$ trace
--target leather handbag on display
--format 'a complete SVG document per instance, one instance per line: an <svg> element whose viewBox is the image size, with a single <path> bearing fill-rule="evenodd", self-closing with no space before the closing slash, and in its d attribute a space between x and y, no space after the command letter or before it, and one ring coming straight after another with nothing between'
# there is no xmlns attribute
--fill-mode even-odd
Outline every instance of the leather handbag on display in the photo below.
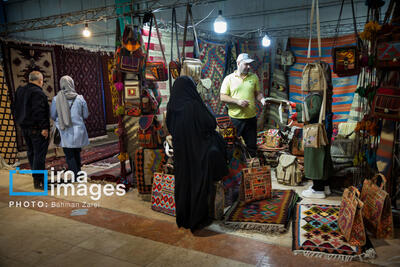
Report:
<svg viewBox="0 0 400 267"><path fill-rule="evenodd" d="M382 174L378 174L371 179L365 179L363 185L361 195L361 200L364 204L364 208L362 212L364 219L366 227L376 238L393 238L394 236L393 216L392 215L391 203L389 195L384 189L386 184L386 177ZM381 179L381 183L379 187L377 184L379 176Z"/></svg>
<svg viewBox="0 0 400 267"><path fill-rule="evenodd" d="M160 34L159 31L156 18L155 18L154 14L152 14L150 22L150 26L149 33L148 42L145 60L145 78L146 80L157 81L167 81L168 79L168 70L166 66L166 60ZM150 48L150 42L151 38L152 26L153 20L154 22L160 47L164 61L148 61L148 57Z"/></svg>
<svg viewBox="0 0 400 267"><path fill-rule="evenodd" d="M366 235L362 216L363 202L359 198L360 194L356 187L351 186L351 187L345 189L343 194L339 212L338 222L339 228L348 243L355 246L361 246L365 245L366 241Z"/></svg>
<svg viewBox="0 0 400 267"><path fill-rule="evenodd" d="M258 159L253 158L250 161L247 168L242 169L243 174L242 179L240 190L240 199L245 202L248 203L258 200L261 200L271 198L271 189L272 191L271 179L270 166L260 166Z"/></svg>
<svg viewBox="0 0 400 267"><path fill-rule="evenodd" d="M175 197L174 198L175 188L175 179L174 175L162 173L155 172L153 179L152 192L151 203L152 201L151 207L153 210L173 216L176 216Z"/></svg>
<svg viewBox="0 0 400 267"><path fill-rule="evenodd" d="M342 0L341 7L338 20L336 31L336 35L334 41L332 52L333 62L333 72L337 74L340 77L356 75L360 72L359 59L360 55L359 54L359 41L355 17L354 6L353 0L351 0L351 4L353 17L353 22L354 32L356 37L356 41L357 45L336 47L336 40L337 42L340 26L340 22L344 4L345 0Z"/></svg>

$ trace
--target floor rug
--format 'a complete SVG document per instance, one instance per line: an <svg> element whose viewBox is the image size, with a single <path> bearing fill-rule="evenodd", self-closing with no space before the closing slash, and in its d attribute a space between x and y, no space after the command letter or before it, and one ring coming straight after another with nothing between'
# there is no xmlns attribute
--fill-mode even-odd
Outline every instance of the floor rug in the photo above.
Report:
<svg viewBox="0 0 400 267"><path fill-rule="evenodd" d="M327 205L305 204L298 204L296 210L295 219L293 223L293 244L292 249L295 255L301 254L305 256L332 259L344 261L351 261L355 260L362 261L369 259L375 258L376 253L367 237L367 244L362 247L352 246L346 242L344 237L340 232L337 221L340 207L339 205Z"/></svg>
<svg viewBox="0 0 400 267"><path fill-rule="evenodd" d="M292 211L298 199L298 195L292 190L272 190L272 198L264 200L252 202L247 204L243 202L237 202L226 215L225 224L228 227L236 229L251 230L264 233L283 233L287 231Z"/></svg>
<svg viewBox="0 0 400 267"><path fill-rule="evenodd" d="M99 146L93 147L84 148L81 152L81 161L82 165L88 164L108 158L118 153L119 153L119 147L118 143L110 143L112 144L107 144ZM46 169L50 170L53 167L55 171L61 170L68 167L64 156L62 157L51 157L46 159ZM21 169L30 169L29 163L19 165Z"/></svg>

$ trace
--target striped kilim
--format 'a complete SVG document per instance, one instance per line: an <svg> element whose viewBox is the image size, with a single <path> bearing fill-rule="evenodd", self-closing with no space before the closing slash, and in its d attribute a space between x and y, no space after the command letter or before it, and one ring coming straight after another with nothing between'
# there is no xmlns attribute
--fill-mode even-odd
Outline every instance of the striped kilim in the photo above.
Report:
<svg viewBox="0 0 400 267"><path fill-rule="evenodd" d="M211 79L212 83L211 92L211 96L207 103L211 109L215 114L223 114L225 104L220 101L220 90L222 82L224 77L226 62L226 43L220 43L203 40L201 40L200 45L200 53L199 57L203 64L202 69L202 78L207 78Z"/></svg>
<svg viewBox="0 0 400 267"><path fill-rule="evenodd" d="M13 116L11 110L11 100L10 102L8 87L6 83L6 79L4 75L3 67L0 63L0 153L1 157L5 160L7 164L14 164L17 159L17 152L16 129L14 123Z"/></svg>
<svg viewBox="0 0 400 267"><path fill-rule="evenodd" d="M303 100L301 89L301 81L303 69L307 62L312 62L318 59L318 50L317 39L312 40L311 58L307 60L308 39L304 38L290 38L291 50L294 54L296 58L296 63L290 67L289 92L289 98L291 102L301 103ZM341 122L346 122L348 118L353 101L354 95L357 85L357 76L339 77L334 73L332 72L333 91L332 102L333 122L336 125ZM329 63L332 70L333 60L331 54L332 46L333 48L334 38L321 38L322 54L322 61ZM336 46L340 46L355 45L356 43L354 35L339 36L336 42Z"/></svg>
<svg viewBox="0 0 400 267"><path fill-rule="evenodd" d="M153 26L152 31L148 61L164 61L160 47L156 30ZM162 82L156 82L158 87L158 91L162 99L161 104L159 108L159 114L162 114L166 109L167 104L169 99L170 92L169 83L167 80ZM159 29L161 40L164 50L165 56L167 61L165 66L168 68L169 61L171 60L171 33L163 29ZM185 51L186 57L193 57L193 46L194 44L192 36L188 34L186 42ZM149 27L144 27L142 31L142 40L147 50L149 31ZM179 51L182 52L183 37L182 33L178 35L179 41ZM174 50L173 52L175 61L178 57L176 46L176 40L174 35Z"/></svg>

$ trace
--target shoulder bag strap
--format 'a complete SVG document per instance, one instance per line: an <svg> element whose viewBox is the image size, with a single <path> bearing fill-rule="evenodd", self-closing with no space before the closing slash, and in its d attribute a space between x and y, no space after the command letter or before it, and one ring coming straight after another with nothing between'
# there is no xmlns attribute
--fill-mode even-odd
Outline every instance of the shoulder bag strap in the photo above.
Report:
<svg viewBox="0 0 400 267"><path fill-rule="evenodd" d="M187 33L188 22L188 18L190 6L188 3L186 10L185 20L184 35L183 40L182 57L182 64L184 59L186 57L185 54L186 39Z"/></svg>
<svg viewBox="0 0 400 267"><path fill-rule="evenodd" d="M145 61L143 69L143 71L145 71L147 63L148 55L149 55L150 45L151 36L153 20L153 16L151 16L150 21L150 26L149 30L148 43L146 52Z"/></svg>
<svg viewBox="0 0 400 267"><path fill-rule="evenodd" d="M190 16L193 29L194 36L195 40L195 48L198 54L199 53L200 53L198 42L197 34L195 28L194 19L193 21L193 16L192 11L190 6L189 10L189 14Z"/></svg>
<svg viewBox="0 0 400 267"><path fill-rule="evenodd" d="M157 34L158 39L159 41L160 49L162 53L162 54L165 64L167 64L167 62L164 51L161 39L161 35L160 35L158 26L156 18L153 12L153 18ZM149 45L148 48L149 50ZM150 33L151 35L151 32Z"/></svg>

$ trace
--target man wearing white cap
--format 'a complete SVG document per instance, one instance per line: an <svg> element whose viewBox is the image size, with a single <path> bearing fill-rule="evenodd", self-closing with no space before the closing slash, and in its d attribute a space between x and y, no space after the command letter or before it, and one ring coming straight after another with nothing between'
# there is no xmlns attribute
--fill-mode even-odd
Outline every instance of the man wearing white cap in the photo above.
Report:
<svg viewBox="0 0 400 267"><path fill-rule="evenodd" d="M242 53L237 58L237 70L225 77L221 87L220 96L220 100L228 104L228 113L231 118L232 122L236 128L238 136L242 136L252 157L256 156L257 145L256 147L257 131L256 106L256 100L260 101L264 106L265 104L264 97L260 89L258 76L250 72L250 65L254 60L250 58L247 53Z"/></svg>

